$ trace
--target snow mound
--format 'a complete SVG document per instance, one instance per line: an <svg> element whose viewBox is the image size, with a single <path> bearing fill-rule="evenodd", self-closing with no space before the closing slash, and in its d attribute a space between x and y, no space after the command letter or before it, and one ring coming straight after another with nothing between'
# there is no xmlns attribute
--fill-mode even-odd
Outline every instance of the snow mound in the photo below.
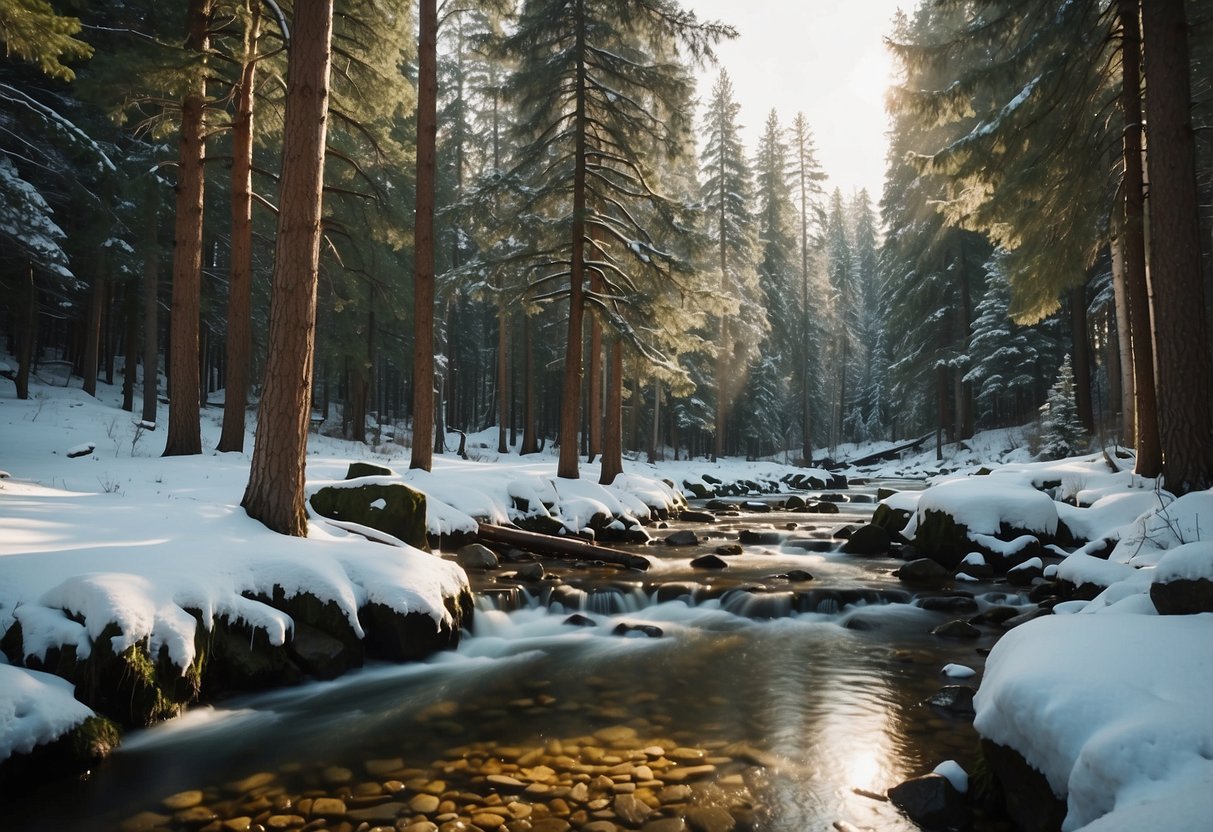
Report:
<svg viewBox="0 0 1213 832"><path fill-rule="evenodd" d="M913 531L927 511L934 511L949 515L957 522L966 526L970 535L997 535L1003 524L1015 529L1052 535L1056 533L1058 518L1056 504L1047 494L1013 482L1004 482L993 476L950 480L934 485L922 492L917 502L917 510L903 534L912 539Z"/></svg>
<svg viewBox="0 0 1213 832"><path fill-rule="evenodd" d="M53 741L94 715L91 709L75 700L73 684L53 675L0 663L0 762L14 753L29 753L35 746Z"/></svg>

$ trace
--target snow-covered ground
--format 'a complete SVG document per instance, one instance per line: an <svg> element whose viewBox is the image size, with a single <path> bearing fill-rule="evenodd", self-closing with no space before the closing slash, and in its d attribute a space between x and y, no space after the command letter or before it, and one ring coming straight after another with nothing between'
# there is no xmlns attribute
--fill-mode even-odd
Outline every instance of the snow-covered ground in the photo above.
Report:
<svg viewBox="0 0 1213 832"><path fill-rule="evenodd" d="M390 549L369 542L348 524L313 516L306 540L278 536L247 516L239 505L248 477L249 453L215 453L222 419L221 407L206 408L202 415L203 455L163 458L164 430L144 431L137 417L120 409L120 388L99 383L97 399L71 384L32 382L30 400L16 400L13 382L0 379L0 635L20 621L26 654L41 658L53 647L68 646L85 659L107 624L119 624L114 652L146 639L153 656L163 647L182 672L194 660L196 619L186 610L200 610L204 627L220 616L266 631L271 644L283 644L294 624L286 613L245 596L271 593L276 585L289 595L304 591L337 604L359 636L358 608L372 602L448 620L444 600L467 586L467 577L455 563L399 543ZM547 513L570 533L583 532L596 513L630 520L682 505L681 493L666 482L701 481L703 473L725 482L749 480L771 487L791 469L770 462L674 463L656 466L632 461L610 487L597 485L598 465L584 465L580 481L557 480L554 449L536 456L496 455L496 431L469 438L469 460L450 454L435 456L433 472L407 470L409 448L391 443L372 447L314 434L309 438L308 491L342 482L351 462L371 462L393 469L393 477L427 494L427 523L431 533L475 532L478 520L505 522L522 516L517 500L526 500L528 514ZM91 714L49 677L0 663L0 759L56 738ZM164 424L168 409L162 404L159 421Z"/></svg>
<svg viewBox="0 0 1213 832"><path fill-rule="evenodd" d="M1177 499L1127 470L1114 472L1099 454L1056 462L1028 462L1001 466L987 476L945 477L922 493L901 493L889 502L899 508L928 507L947 512L974 532L993 532L1002 520L1023 529L1046 531L1059 520L1090 543L1068 556L1057 568L1057 578L1104 588L1093 600L1062 602L1050 616L1031 621L1007 633L991 651L975 703L979 734L1018 751L1031 766L1044 774L1055 794L1066 799L1068 812L1063 829L1093 832L1136 832L1143 829L1204 830L1213 820L1213 750L1213 613L1160 616L1150 595L1152 586L1177 581L1213 581L1213 492L1196 492ZM1041 500L1043 487L1050 489L1057 501ZM1106 559L1090 553L1110 549Z"/></svg>
<svg viewBox="0 0 1213 832"><path fill-rule="evenodd" d="M921 499L988 533L1011 511L1020 528L1049 530L1059 521L1093 543L1063 561L1056 574L1068 581L1108 587L1096 599L1059 604L1057 614L1021 625L1001 640L990 655L976 702L979 732L1020 752L1069 803L1066 830L1198 829L1213 813L1213 710L1206 705L1213 686L1213 614L1158 617L1148 594L1154 582L1213 579L1213 494L1202 492L1176 500L1126 471L1112 472L1100 455L1051 463L1034 463L1016 433L983 434L939 465L932 450L862 471L871 476L899 476L934 470L966 471L1002 462L988 477L946 477ZM83 656L108 621L121 622L123 644L146 638L184 667L192 657L194 619L185 608L245 620L282 642L292 623L285 614L243 596L273 587L304 589L339 605L357 630L357 608L372 600L444 617L443 596L464 587L467 577L449 561L402 545L388 549L316 517L305 540L272 535L238 508L248 473L248 454L215 454L221 411L211 407L203 415L204 454L193 457L162 458L163 431L147 432L117 406L118 390L100 384L100 401L71 386L34 385L31 400L17 401L10 381L0 380L0 633L20 619L28 650L70 643ZM555 480L555 455L498 456L494 433L468 438L471 460L439 455L432 473L407 472L408 449L397 445L366 446L314 435L309 446L309 489L341 481L351 461L374 461L428 495L428 527L435 533L472 529L476 520L516 518L518 497L543 506L571 532L579 531L596 511L635 517L680 499L668 482L775 482L793 469L768 461L626 463L627 474L610 487L597 486L597 466L585 465L579 482ZM90 715L60 679L0 664L0 759L52 739ZM904 491L889 502L911 510L920 496ZM1092 556L1111 547L1110 559Z"/></svg>

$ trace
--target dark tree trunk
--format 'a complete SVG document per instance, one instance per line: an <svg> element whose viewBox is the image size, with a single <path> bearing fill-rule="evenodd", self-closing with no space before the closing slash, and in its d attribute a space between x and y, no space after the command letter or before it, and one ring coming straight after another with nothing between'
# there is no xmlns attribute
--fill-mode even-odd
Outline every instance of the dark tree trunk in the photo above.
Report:
<svg viewBox="0 0 1213 832"><path fill-rule="evenodd" d="M1139 19L1139 0L1120 0L1120 15L1122 27L1122 108L1124 112L1125 223L1124 232L1125 276L1132 347L1132 363L1134 379L1136 441L1137 456L1135 472L1144 477L1156 477L1162 472L1162 453L1159 436L1153 333L1146 265L1144 190L1144 177L1142 157L1141 50Z"/></svg>
<svg viewBox="0 0 1213 832"><path fill-rule="evenodd" d="M84 346L81 367L81 373L83 381L83 392L95 398L99 364L101 325L106 292L106 280L105 275L107 267L103 261L102 267L96 271L91 289L86 326L84 336ZM103 253L100 258L107 262L108 256Z"/></svg>
<svg viewBox="0 0 1213 832"><path fill-rule="evenodd" d="M256 50L259 37L261 0L246 0L249 24L244 36L244 52L232 130L231 209L231 255L226 350L226 369L224 415L218 450L240 452L244 450L245 418L251 373L252 199L253 107L256 70Z"/></svg>
<svg viewBox="0 0 1213 832"><path fill-rule="evenodd" d="M578 6L575 46L579 56L574 99L574 129L575 133L570 284L567 340L560 413L560 443L557 477L569 479L579 479L577 442L582 376L582 352L584 297L586 184L586 132L589 128L586 111L586 67L585 58L586 40L584 14L580 0Z"/></svg>
<svg viewBox="0 0 1213 832"><path fill-rule="evenodd" d="M622 345L619 337L611 338L603 445L600 479L601 484L611 484L617 475L623 472L622 459Z"/></svg>
<svg viewBox="0 0 1213 832"><path fill-rule="evenodd" d="M139 328L140 316L138 290L134 280L128 280L124 282L123 307L123 318L124 324L123 349L124 361L122 395L122 410L133 413L135 387L138 368L138 354L137 343L139 339Z"/></svg>
<svg viewBox="0 0 1213 832"><path fill-rule="evenodd" d="M304 494L307 435L310 420L322 199L323 169L328 106L333 0L296 0L288 68L278 220L265 377L249 481L242 503L248 514L279 533L305 537L307 528Z"/></svg>
<svg viewBox="0 0 1213 832"><path fill-rule="evenodd" d="M592 463L603 451L603 334L601 322L597 314L591 314L590 321L588 375L587 381L588 393L587 419L588 423L588 450L587 461ZM603 274L598 266L590 269L590 291L600 297L604 290ZM598 227L592 227L590 233L593 259L600 260L602 233Z"/></svg>
<svg viewBox="0 0 1213 832"><path fill-rule="evenodd" d="M143 292L143 375L142 422L153 429L157 421L159 354L158 339L159 317L159 287L158 274L160 259L160 251L158 243L158 199L155 180L151 179L147 193L147 211L144 243L142 288Z"/></svg>
<svg viewBox="0 0 1213 832"><path fill-rule="evenodd" d="M523 455L536 453L540 450L537 433L536 383L535 374L534 349L532 333L533 321L531 316L524 313L523 317L524 389L523 412L523 435L519 453Z"/></svg>
<svg viewBox="0 0 1213 832"><path fill-rule="evenodd" d="M27 264L21 300L21 321L17 345L18 369L15 381L17 398L26 401L29 397L29 382L33 360L38 316L37 289L33 264Z"/></svg>
<svg viewBox="0 0 1213 832"><path fill-rule="evenodd" d="M435 396L434 391L434 275L435 271L434 224L437 115L436 111L437 81L436 57L437 21L436 0L419 0L418 91L416 153L416 204L414 228L414 307L415 325L413 365L414 369L413 434L410 468L432 469Z"/></svg>
<svg viewBox="0 0 1213 832"><path fill-rule="evenodd" d="M1085 286L1080 285L1071 289L1069 301L1070 311L1073 366L1075 382L1075 400L1078 418L1087 433L1093 433L1094 429L1091 382L1091 366Z"/></svg>
<svg viewBox="0 0 1213 832"><path fill-rule="evenodd" d="M499 284L497 347L496 377L497 391L498 454L507 454L510 446L507 440L507 419L512 431L513 425L510 417L510 377L508 357L509 335L509 317L503 297L504 287ZM504 283L504 278L499 278L499 283Z"/></svg>
<svg viewBox="0 0 1213 832"><path fill-rule="evenodd" d="M1201 251L1190 90L1185 0L1150 0L1142 3L1142 28L1144 40L1151 238L1149 275L1154 329L1160 443L1166 488L1178 494L1213 486L1213 422L1210 417L1210 367L1200 255Z"/></svg>
<svg viewBox="0 0 1213 832"><path fill-rule="evenodd" d="M169 425L164 456L201 454L199 347L204 185L206 72L201 66L193 75L182 99L172 285L169 393ZM209 47L209 32L214 0L188 0L186 44L188 50L204 55Z"/></svg>
<svg viewBox="0 0 1213 832"><path fill-rule="evenodd" d="M1117 336L1118 395L1112 399L1120 411L1120 440L1129 447L1136 446L1135 397L1135 388L1133 372L1133 357L1125 267L1124 239L1123 234L1112 241L1111 252L1113 286L1115 301L1115 321Z"/></svg>

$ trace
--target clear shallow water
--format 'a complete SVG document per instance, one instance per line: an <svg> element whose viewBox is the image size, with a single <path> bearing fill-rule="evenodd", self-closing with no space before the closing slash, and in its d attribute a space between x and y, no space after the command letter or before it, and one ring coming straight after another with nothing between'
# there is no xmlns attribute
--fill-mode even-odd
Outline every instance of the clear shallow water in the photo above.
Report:
<svg viewBox="0 0 1213 832"><path fill-rule="evenodd" d="M472 635L456 651L420 664L369 667L337 680L235 699L128 737L121 751L87 781L17 802L5 813L13 829L111 829L141 810L156 809L164 797L187 789L222 790L219 785L258 772L270 772L289 795L320 788L326 768L345 767L364 779L365 761L396 758L424 777L438 776L442 762L588 744L594 732L626 729L636 746L700 747L722 760L720 773L743 783L753 828L775 832L833 829L835 820L880 830L917 830L891 806L855 790L878 793L949 758L971 769L977 740L968 722L936 714L920 703L949 681L938 674L944 664L955 661L979 669L994 635L963 643L934 637L928 631L952 617L904 603L847 606L838 612L785 612L773 619L752 618L745 602L763 592L658 602L652 583L660 578L724 582L734 589L762 584L775 593L796 593L769 577L800 567L815 574L814 586L899 590L887 574L897 563L791 551L781 545L754 548L730 561L729 577L692 572L687 552L647 550L666 559L647 575L604 593L565 594L597 627L566 625L570 611L559 604L504 612L483 599ZM619 624L659 627L660 637L614 635ZM742 523L783 522L784 517L746 516ZM514 595L513 606L543 595L536 592ZM600 577L581 575L586 589L601 583ZM823 518L833 527L849 517Z"/></svg>

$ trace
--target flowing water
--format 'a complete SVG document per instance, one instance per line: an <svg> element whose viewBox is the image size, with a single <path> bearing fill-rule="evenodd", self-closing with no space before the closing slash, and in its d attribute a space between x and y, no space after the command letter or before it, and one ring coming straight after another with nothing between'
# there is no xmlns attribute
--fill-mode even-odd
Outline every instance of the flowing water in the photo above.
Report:
<svg viewBox="0 0 1213 832"><path fill-rule="evenodd" d="M639 828L692 806L725 809L739 828L793 832L844 828L918 830L879 794L949 758L972 770L978 743L968 719L937 712L923 702L949 681L939 670L952 661L980 670L995 632L967 642L931 636L930 629L957 616L929 610L890 575L898 561L840 555L832 532L871 513L872 504L842 503L839 515L743 514L710 526L670 523L712 535L699 548L627 547L657 561L646 574L547 563L549 579L530 584L479 575L475 628L456 651L416 664L368 667L336 680L229 700L127 738L121 750L88 779L22 798L5 808L5 829L153 829L222 829L216 817L296 817L293 828L376 828L376 809L436 794L400 817L448 819L493 810L505 821L538 809L579 827L610 815L620 828ZM748 547L719 572L692 569L690 560L758 525L772 542ZM973 587L977 606L1025 602L996 586ZM322 820L310 801L327 796L343 799L350 815ZM162 806L164 797L198 789L192 818ZM618 803L634 793L666 811Z"/></svg>

